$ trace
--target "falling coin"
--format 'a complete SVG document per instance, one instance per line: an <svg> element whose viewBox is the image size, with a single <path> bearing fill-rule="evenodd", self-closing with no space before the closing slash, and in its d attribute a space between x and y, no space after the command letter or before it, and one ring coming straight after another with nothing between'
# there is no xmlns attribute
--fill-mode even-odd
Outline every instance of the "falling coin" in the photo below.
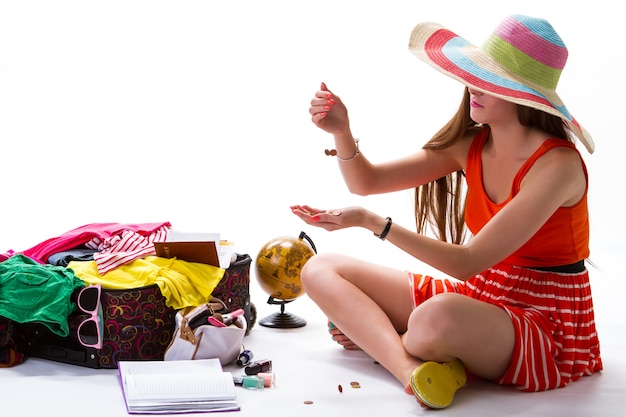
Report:
<svg viewBox="0 0 626 417"><path fill-rule="evenodd" d="M358 383L360 382L353 381L351 382L350 383L352 388L361 388L360 384Z"/></svg>
<svg viewBox="0 0 626 417"><path fill-rule="evenodd" d="M308 405L313 404L313 401L309 400L306 400L305 402L304 400L304 404Z"/></svg>
<svg viewBox="0 0 626 417"><path fill-rule="evenodd" d="M341 394L343 392L343 388L342 385L339 384L338 386L338 390Z"/></svg>

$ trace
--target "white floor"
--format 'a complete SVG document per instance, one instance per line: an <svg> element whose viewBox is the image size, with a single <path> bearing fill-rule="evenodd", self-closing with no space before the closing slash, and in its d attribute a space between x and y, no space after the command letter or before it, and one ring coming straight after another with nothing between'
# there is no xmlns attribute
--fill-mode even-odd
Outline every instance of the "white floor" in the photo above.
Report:
<svg viewBox="0 0 626 417"><path fill-rule="evenodd" d="M446 410L434 411L421 409L413 398L405 394L402 388L387 372L361 352L347 352L330 340L325 327L325 318L305 295L287 306L286 310L307 320L306 326L295 329L274 329L256 325L244 341L257 359L271 359L276 377L276 386L255 392L238 387L238 397L241 407L240 416L364 416L379 415L410 416L431 414L476 417L511 415L520 416L556 416L585 417L595 415L606 417L623 416L623 402L626 397L626 344L623 336L626 331L621 296L625 287L623 282L616 285L619 277L594 272L594 288L598 327L600 332L605 371L570 384L567 388L539 393L526 393L480 381L472 381L458 392L453 405ZM43 415L57 412L67 416L124 416L126 411L116 370L96 370L30 358L22 365L0 370L0 396L4 415ZM265 304L266 297L252 282L253 300L261 318L278 310L275 306ZM240 369L233 365L225 367L236 375L241 373ZM361 389L350 388L353 381L359 382ZM339 392L338 385L342 385L343 392Z"/></svg>

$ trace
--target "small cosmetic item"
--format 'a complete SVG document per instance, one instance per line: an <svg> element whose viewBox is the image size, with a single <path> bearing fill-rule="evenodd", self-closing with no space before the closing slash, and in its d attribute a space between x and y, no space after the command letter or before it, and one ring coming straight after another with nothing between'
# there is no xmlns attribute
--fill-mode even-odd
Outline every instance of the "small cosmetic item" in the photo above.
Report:
<svg viewBox="0 0 626 417"><path fill-rule="evenodd" d="M242 383L243 388L256 390L263 389L264 387L264 379L261 377L254 375L250 376L247 376L243 377L243 385Z"/></svg>
<svg viewBox="0 0 626 417"><path fill-rule="evenodd" d="M251 361L253 357L253 353L249 350L243 350L238 356L236 362L237 365L241 367L248 365Z"/></svg>
<svg viewBox="0 0 626 417"><path fill-rule="evenodd" d="M208 322L213 325L217 327L227 327L233 324L237 326L237 327L241 327L240 323L237 321L237 317L241 316L245 313L243 309L239 309L227 314L214 313L211 317L208 318Z"/></svg>
<svg viewBox="0 0 626 417"><path fill-rule="evenodd" d="M208 323L216 327L218 327L223 328L228 326L225 324L219 319L213 316L209 316L211 317L208 317Z"/></svg>
<svg viewBox="0 0 626 417"><path fill-rule="evenodd" d="M255 390L263 389L265 385L265 378L255 375L247 375L249 376L233 377L234 385L240 385L244 388L248 389Z"/></svg>
<svg viewBox="0 0 626 417"><path fill-rule="evenodd" d="M275 374L272 372L263 372L256 375L264 380L264 387L266 388L270 388L274 386L275 384Z"/></svg>
<svg viewBox="0 0 626 417"><path fill-rule="evenodd" d="M261 360L253 362L244 368L246 375L256 375L263 372L268 372L272 370L272 361L265 359L266 360Z"/></svg>
<svg viewBox="0 0 626 417"><path fill-rule="evenodd" d="M235 323L237 317L241 316L245 313L243 309L237 309L228 314L222 314L222 320L225 325L231 325L231 324Z"/></svg>

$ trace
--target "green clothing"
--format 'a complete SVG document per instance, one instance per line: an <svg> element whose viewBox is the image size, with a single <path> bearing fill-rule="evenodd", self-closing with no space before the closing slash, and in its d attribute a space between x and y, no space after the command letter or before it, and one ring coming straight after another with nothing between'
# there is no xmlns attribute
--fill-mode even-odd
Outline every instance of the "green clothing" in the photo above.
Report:
<svg viewBox="0 0 626 417"><path fill-rule="evenodd" d="M43 324L56 334L64 337L69 335L68 317L75 309L75 303L71 300L71 296L74 291L85 286L84 282L75 276L74 272L68 268L39 263L24 255L18 254L0 263L0 315L20 323L35 322Z"/></svg>

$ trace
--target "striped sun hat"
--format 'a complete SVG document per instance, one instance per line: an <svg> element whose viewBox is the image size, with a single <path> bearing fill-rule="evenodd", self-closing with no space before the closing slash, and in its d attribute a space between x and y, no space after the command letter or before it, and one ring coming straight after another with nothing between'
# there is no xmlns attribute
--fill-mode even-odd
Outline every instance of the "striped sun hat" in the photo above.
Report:
<svg viewBox="0 0 626 417"><path fill-rule="evenodd" d="M412 32L409 43L409 50L419 58L445 74L459 81L465 85L512 102L540 110L561 117L573 133L585 146L589 152L593 153L595 146L590 134L571 115L555 91L559 78L567 60L568 52L563 42L556 32L546 20L518 15L506 17L483 44L480 48L440 25L428 22L417 25Z"/></svg>

